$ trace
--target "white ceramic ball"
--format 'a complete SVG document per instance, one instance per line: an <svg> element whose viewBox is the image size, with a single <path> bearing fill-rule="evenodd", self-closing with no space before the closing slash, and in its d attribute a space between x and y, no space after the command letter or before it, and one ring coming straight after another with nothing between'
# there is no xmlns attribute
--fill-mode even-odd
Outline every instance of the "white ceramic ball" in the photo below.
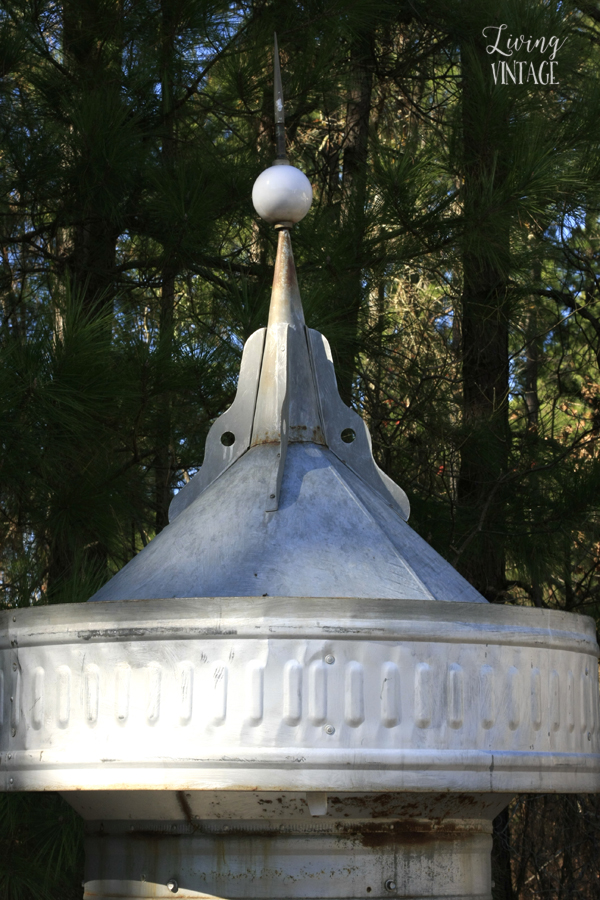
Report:
<svg viewBox="0 0 600 900"><path fill-rule="evenodd" d="M312 203L312 188L308 179L302 171L295 167L288 165L275 165L262 172L254 183L252 194L252 198L255 209L259 216L266 221L273 224L294 224L300 221L308 212Z"/></svg>

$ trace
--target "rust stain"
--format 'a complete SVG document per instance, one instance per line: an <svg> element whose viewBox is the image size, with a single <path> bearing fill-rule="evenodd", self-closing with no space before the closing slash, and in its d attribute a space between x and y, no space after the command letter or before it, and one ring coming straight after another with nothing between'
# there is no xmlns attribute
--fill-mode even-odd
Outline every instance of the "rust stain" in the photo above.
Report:
<svg viewBox="0 0 600 900"><path fill-rule="evenodd" d="M304 425L291 425L289 431L288 442L292 443L297 442L307 442L320 444L325 446L326 442L321 427L318 425L308 427ZM252 446L276 444L281 443L281 434L279 430L267 430L252 441Z"/></svg>
<svg viewBox="0 0 600 900"><path fill-rule="evenodd" d="M193 818L192 811L187 799L184 791L177 791L176 796L178 804L186 819L192 828L196 831L197 825Z"/></svg>
<svg viewBox="0 0 600 900"><path fill-rule="evenodd" d="M430 844L437 841L453 841L465 832L463 828L453 823L444 823L440 826L434 822L416 822L411 819L392 823L387 830L381 830L381 825L376 829L362 829L356 834L364 847L368 848L391 847L399 848L406 845L421 845Z"/></svg>

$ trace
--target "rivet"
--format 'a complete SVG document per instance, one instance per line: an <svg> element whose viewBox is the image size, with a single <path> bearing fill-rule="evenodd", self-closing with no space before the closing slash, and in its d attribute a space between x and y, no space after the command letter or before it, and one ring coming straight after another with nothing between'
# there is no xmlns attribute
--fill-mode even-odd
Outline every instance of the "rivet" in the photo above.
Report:
<svg viewBox="0 0 600 900"><path fill-rule="evenodd" d="M228 832L229 830L229 826L227 825L225 825L223 829L223 831Z"/></svg>
<svg viewBox="0 0 600 900"><path fill-rule="evenodd" d="M273 493L271 494L270 495L270 499L275 499L275 494Z"/></svg>
<svg viewBox="0 0 600 900"><path fill-rule="evenodd" d="M9 783L12 784L14 783L14 779L12 777L9 779Z"/></svg>
<svg viewBox="0 0 600 900"><path fill-rule="evenodd" d="M13 671L16 671L17 669L17 663L15 662L14 661L12 665Z"/></svg>
<svg viewBox="0 0 600 900"><path fill-rule="evenodd" d="M16 622L16 616L13 616L12 620L14 621L12 622Z"/></svg>
<svg viewBox="0 0 600 900"><path fill-rule="evenodd" d="M588 740L592 741L591 740L591 732L588 732Z"/></svg>
<svg viewBox="0 0 600 900"><path fill-rule="evenodd" d="M335 660L334 656L330 654L329 654L325 656L325 662L330 665L334 664Z"/></svg>
<svg viewBox="0 0 600 900"><path fill-rule="evenodd" d="M16 728L12 728L11 733L13 738L14 737L16 736Z"/></svg>
<svg viewBox="0 0 600 900"><path fill-rule="evenodd" d="M334 726L329 724L325 726L325 732L329 735L333 735L335 732L335 728Z"/></svg>
<svg viewBox="0 0 600 900"><path fill-rule="evenodd" d="M385 886L386 890L391 891L395 891L396 889L396 882L390 879L385 882Z"/></svg>
<svg viewBox="0 0 600 900"><path fill-rule="evenodd" d="M167 883L167 889L173 893L177 893L178 891L178 884L176 880L177 879L171 878Z"/></svg>
<svg viewBox="0 0 600 900"><path fill-rule="evenodd" d="M8 759L10 760L12 758L12 754L10 753L8 753Z"/></svg>

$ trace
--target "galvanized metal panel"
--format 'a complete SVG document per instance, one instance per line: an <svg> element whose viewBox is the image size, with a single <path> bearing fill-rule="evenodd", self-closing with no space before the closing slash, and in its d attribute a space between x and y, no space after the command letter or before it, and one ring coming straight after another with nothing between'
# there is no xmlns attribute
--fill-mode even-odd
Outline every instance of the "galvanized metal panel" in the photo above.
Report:
<svg viewBox="0 0 600 900"><path fill-rule="evenodd" d="M343 900L398 897L425 898L459 897L465 900L489 900L491 835L488 827L460 829L460 822L434 833L402 834L389 830L388 826L353 834L329 834L323 828L269 835L242 831L180 835L137 836L126 833L91 835L86 839L86 870L84 899L104 900L173 898L201 898L216 897L285 900L300 898Z"/></svg>
<svg viewBox="0 0 600 900"><path fill-rule="evenodd" d="M246 342L242 357L237 395L232 406L219 417L209 431L206 441L204 462L200 470L183 489L178 492L172 501L169 512L171 522L250 447L257 393L266 332L264 327L253 333ZM233 443L222 442L223 435L233 435Z"/></svg>
<svg viewBox="0 0 600 900"><path fill-rule="evenodd" d="M339 461L331 451L313 443L289 443L276 513L267 511L267 501L272 489L279 444L258 445L249 450L91 599L96 600L144 599L166 597L265 595L431 599L435 596L414 573L408 540L403 554L382 527L377 495ZM439 589L459 583L464 589L464 595L485 602L445 561L430 549L429 559L436 557ZM420 548L424 543L412 530L407 534ZM387 515L404 524L387 506Z"/></svg>
<svg viewBox="0 0 600 900"><path fill-rule="evenodd" d="M132 788L310 790L451 790L582 790L600 787L600 733L598 717L597 650L591 620L565 614L482 605L413 602L306 599L301 602L265 598L111 603L17 611L2 617L7 633L1 654L5 685L11 685L13 715L2 731L0 768L6 789ZM37 704L21 701L39 692L39 672L43 668L45 716L40 724Z"/></svg>
<svg viewBox="0 0 600 900"><path fill-rule="evenodd" d="M371 438L366 425L357 413L345 405L339 396L331 351L328 341L323 335L312 329L307 329L308 338L327 445L336 455L343 462L376 491L401 515L404 520L409 520L410 506L406 493L387 476L376 464L372 454Z"/></svg>

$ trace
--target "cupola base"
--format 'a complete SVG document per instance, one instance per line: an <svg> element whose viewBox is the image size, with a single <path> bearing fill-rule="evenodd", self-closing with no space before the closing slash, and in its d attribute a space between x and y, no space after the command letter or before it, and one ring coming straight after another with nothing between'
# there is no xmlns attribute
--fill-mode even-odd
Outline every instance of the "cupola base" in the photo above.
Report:
<svg viewBox="0 0 600 900"><path fill-rule="evenodd" d="M510 795L498 794L370 794L350 794L258 792L244 797L238 791L219 799L216 810L223 818L201 819L192 811L206 804L206 796L187 792L180 797L184 816L174 820L94 821L87 822L85 900L155 900L159 898L227 898L231 900L294 900L299 897L314 900L390 900L400 898L491 900L491 871L490 862L492 819L510 800ZM237 811L257 818L226 818Z"/></svg>

